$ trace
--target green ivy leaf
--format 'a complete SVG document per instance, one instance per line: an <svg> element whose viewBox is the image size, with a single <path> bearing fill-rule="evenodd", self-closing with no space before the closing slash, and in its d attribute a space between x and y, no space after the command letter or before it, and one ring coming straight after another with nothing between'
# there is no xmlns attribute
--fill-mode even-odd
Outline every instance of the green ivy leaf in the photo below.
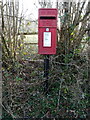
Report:
<svg viewBox="0 0 90 120"><path fill-rule="evenodd" d="M16 81L22 81L23 79L19 77L16 77Z"/></svg>

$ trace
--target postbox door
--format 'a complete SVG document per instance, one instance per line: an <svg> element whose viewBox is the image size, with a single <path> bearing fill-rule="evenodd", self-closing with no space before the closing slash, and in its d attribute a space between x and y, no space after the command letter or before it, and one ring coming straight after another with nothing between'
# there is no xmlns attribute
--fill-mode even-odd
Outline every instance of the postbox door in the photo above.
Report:
<svg viewBox="0 0 90 120"><path fill-rule="evenodd" d="M40 28L39 30L39 34L38 38L39 36L38 40L39 38L39 44L38 42L39 48L39 54L56 54L56 28ZM48 29L48 30L47 31L47 29Z"/></svg>

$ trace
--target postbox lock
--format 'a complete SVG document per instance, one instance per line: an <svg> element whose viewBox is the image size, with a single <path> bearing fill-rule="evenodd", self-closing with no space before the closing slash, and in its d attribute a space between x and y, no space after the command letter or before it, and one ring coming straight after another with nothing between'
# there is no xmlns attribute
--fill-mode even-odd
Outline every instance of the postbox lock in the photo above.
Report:
<svg viewBox="0 0 90 120"><path fill-rule="evenodd" d="M49 31L49 28L46 28L46 31Z"/></svg>

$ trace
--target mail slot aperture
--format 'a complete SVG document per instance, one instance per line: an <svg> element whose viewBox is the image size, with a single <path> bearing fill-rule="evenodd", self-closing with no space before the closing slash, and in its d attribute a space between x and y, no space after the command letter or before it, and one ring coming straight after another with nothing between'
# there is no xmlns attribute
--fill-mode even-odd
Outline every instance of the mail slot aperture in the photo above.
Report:
<svg viewBox="0 0 90 120"><path fill-rule="evenodd" d="M56 19L56 17L52 16L40 16L40 19Z"/></svg>

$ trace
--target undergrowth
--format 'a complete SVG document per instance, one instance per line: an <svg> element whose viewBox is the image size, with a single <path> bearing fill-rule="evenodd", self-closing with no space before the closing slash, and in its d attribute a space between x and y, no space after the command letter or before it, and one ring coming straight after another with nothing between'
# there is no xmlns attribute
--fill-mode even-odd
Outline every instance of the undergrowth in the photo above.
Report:
<svg viewBox="0 0 90 120"><path fill-rule="evenodd" d="M90 82L88 79L88 61L86 56L83 57L77 54L73 55L74 54L63 55L63 54L59 56L52 56L48 59L50 59L50 65L48 83L49 84L48 88L48 92L49 93L45 94L44 87L44 82L45 78L43 76L44 73L43 68L43 62L39 62L35 61L34 62L22 60L14 63L14 65L10 65L10 68L3 68L3 118L6 119L10 118L10 117L14 119L17 118L86 118L88 114L88 110L90 109L89 103L90 105L90 99L89 101L90 96L89 92Z"/></svg>

